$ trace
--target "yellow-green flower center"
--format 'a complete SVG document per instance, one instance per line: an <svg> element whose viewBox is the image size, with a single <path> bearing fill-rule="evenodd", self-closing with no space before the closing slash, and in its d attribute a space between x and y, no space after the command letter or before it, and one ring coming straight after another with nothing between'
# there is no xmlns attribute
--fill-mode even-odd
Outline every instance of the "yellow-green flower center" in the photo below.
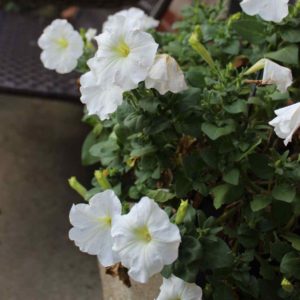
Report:
<svg viewBox="0 0 300 300"><path fill-rule="evenodd" d="M56 39L58 40L56 41L58 45L62 48L67 48L69 44L68 40L64 38L58 38L60 39Z"/></svg>
<svg viewBox="0 0 300 300"><path fill-rule="evenodd" d="M107 216L103 217L100 217L97 219L99 223L101 223L107 226L111 227L112 220L111 217Z"/></svg>
<svg viewBox="0 0 300 300"><path fill-rule="evenodd" d="M114 50L119 56L124 57L124 58L128 56L130 52L130 48L129 47L124 40L120 40L118 44L115 48Z"/></svg>
<svg viewBox="0 0 300 300"><path fill-rule="evenodd" d="M134 231L135 234L137 239L140 241L147 243L149 243L152 239L151 234L149 232L148 228L145 226L137 228Z"/></svg>

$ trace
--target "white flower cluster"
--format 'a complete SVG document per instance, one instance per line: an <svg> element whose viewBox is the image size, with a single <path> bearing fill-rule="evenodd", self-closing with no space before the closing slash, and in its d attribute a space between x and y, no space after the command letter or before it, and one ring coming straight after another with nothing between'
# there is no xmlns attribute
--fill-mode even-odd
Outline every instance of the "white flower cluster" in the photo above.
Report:
<svg viewBox="0 0 300 300"><path fill-rule="evenodd" d="M181 239L178 227L170 222L168 215L151 199L147 197L143 197L138 203L133 206L128 214L124 215L121 214L121 202L111 189L94 195L88 204L81 204L73 205L70 212L70 222L74 226L70 231L69 236L82 251L94 255L98 255L99 261L103 266L107 267L119 262L129 269L129 274L134 280L144 283L153 275L160 272L165 265L171 264L178 258L178 250Z"/></svg>
<svg viewBox="0 0 300 300"><path fill-rule="evenodd" d="M138 203L133 206L128 214L121 215L121 202L112 190L107 190L93 196L90 200L88 204L81 204L73 205L70 212L70 222L74 226L69 233L69 238L74 241L81 251L98 256L99 261L103 266L107 267L119 262L129 269L128 275L135 280L142 283L146 283L151 276L161 271L165 265L171 264L178 258L178 251L181 240L180 232L177 226L171 223L167 214L151 199L147 197L143 197ZM177 298L189 300L200 300L202 297L202 289L194 284L189 284L174 276L165 280L161 288L161 292L157 300L167 300ZM170 291L169 286L174 286Z"/></svg>
<svg viewBox="0 0 300 300"><path fill-rule="evenodd" d="M174 59L167 55L156 55L158 47L158 45L150 34L144 31L157 26L159 22L144 14L144 12L136 8L131 9L122 11L110 16L103 26L103 32L95 38L98 44L98 50L93 58L88 61L90 71L82 76L80 80L81 86L81 101L86 104L89 115L96 114L102 120L108 119L110 114L116 111L117 107L122 103L123 97L123 92L137 88L140 82L145 81L146 88L156 88L162 95L169 91L177 93L187 88L182 71Z"/></svg>

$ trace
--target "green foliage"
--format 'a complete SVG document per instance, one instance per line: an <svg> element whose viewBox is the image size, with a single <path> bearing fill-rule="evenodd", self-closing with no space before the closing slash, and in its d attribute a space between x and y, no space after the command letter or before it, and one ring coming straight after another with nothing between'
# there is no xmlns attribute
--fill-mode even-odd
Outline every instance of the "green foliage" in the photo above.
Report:
<svg viewBox="0 0 300 300"><path fill-rule="evenodd" d="M238 14L227 20L221 17L221 6L208 7L197 4L184 9L184 20L175 25L177 31L173 33L152 33L160 46L159 51L173 55L184 70L189 89L179 94L159 95L156 90L146 90L142 82L136 90L124 93L124 101L110 120L100 122L95 116L84 118L93 128L83 145L82 160L85 165L97 164L96 169L104 168L110 173L107 178L126 206L128 202L134 202L146 195L154 199L164 208L174 223L181 198L189 203L183 219L178 222L182 237L178 260L163 270L163 276L169 276L171 272L189 282L196 282L202 286L206 300L300 299L300 227L298 222L300 214L300 195L299 191L300 169L299 161L300 140L297 134L287 149L276 136L268 123L274 116L274 110L287 104L287 99L300 100L298 55L300 38L300 13L298 8L280 24L265 22L259 18ZM274 86L255 87L245 82L244 71L264 56L293 69L296 84L285 94L276 93ZM282 278L287 278L293 286L293 291L289 293L281 287ZM102 189L94 177L88 196ZM194 39L188 43L193 32L198 36ZM257 79L257 73L246 78Z"/></svg>

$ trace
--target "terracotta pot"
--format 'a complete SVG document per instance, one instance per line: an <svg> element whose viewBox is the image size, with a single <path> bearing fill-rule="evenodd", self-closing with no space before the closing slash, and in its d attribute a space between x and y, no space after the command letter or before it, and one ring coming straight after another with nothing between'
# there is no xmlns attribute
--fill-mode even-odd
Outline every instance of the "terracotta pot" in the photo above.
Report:
<svg viewBox="0 0 300 300"><path fill-rule="evenodd" d="M102 298L100 299L107 300L153 300L158 297L160 287L162 282L162 278L160 274L156 275L151 278L147 284L142 284L135 282L131 279L131 287L127 287L119 278L106 274L106 269L100 266L99 265L101 282L102 292Z"/></svg>

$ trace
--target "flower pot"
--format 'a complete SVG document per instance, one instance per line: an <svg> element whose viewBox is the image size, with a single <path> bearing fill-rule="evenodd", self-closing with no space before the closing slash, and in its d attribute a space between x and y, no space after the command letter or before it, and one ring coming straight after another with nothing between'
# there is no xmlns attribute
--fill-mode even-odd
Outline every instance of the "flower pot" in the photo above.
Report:
<svg viewBox="0 0 300 300"><path fill-rule="evenodd" d="M101 282L102 292L102 299L105 300L152 300L156 298L159 293L159 289L162 283L162 278L160 274L158 274L152 277L147 284L141 284L130 280L131 284L131 287L126 286L121 280L108 274L106 269L101 266L99 266Z"/></svg>

